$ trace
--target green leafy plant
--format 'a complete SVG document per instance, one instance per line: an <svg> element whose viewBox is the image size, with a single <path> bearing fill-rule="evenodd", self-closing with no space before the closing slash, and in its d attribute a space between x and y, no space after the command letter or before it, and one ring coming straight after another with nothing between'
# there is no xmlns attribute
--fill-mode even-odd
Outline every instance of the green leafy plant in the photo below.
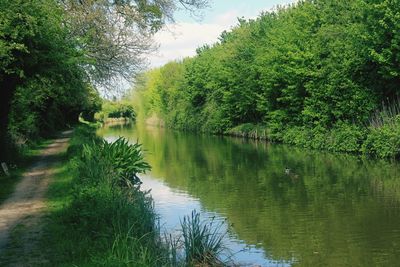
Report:
<svg viewBox="0 0 400 267"><path fill-rule="evenodd" d="M128 140L122 137L111 143L103 140L99 143L94 142L91 144L87 144L83 145L82 161L90 162L102 162L102 164L106 164L110 170L108 178L112 180L112 183L117 184L122 187L131 188L139 187L141 182L137 175L139 173L144 173L150 169L150 165L144 160L140 144L137 143L133 144L129 144Z"/></svg>

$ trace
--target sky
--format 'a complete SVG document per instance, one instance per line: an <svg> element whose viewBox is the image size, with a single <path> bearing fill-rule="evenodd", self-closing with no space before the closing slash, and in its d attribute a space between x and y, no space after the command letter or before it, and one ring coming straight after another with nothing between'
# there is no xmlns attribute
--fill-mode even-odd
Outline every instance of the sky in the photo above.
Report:
<svg viewBox="0 0 400 267"><path fill-rule="evenodd" d="M190 56L194 56L197 48L205 44L212 44L216 42L220 33L231 28L237 24L237 17L243 17L246 19L255 18L263 11L268 11L279 5L283 5L295 2L297 0L216 0L210 0L210 6L203 10L201 16L192 16L189 11L180 10L175 15L175 23L170 23L161 31L155 35L155 40L159 46L157 51L148 57L150 68L161 66L170 61L177 60Z"/></svg>

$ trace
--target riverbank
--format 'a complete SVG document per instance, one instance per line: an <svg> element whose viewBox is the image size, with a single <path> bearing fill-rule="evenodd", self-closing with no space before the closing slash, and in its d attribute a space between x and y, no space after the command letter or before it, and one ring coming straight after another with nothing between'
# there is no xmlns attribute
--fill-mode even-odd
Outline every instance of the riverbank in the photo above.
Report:
<svg viewBox="0 0 400 267"><path fill-rule="evenodd" d="M297 126L279 130L272 131L266 126L251 124L242 124L223 133L227 135L252 139L264 140L293 145L300 147L326 151L365 155L377 158L392 159L396 159L400 157L400 125L396 116L392 123L388 123L375 127L369 127L345 124L336 124L333 128L329 129L321 127L310 128Z"/></svg>
<svg viewBox="0 0 400 267"><path fill-rule="evenodd" d="M81 126L76 128L65 159L58 169L54 180L47 194L49 211L49 217L45 224L46 234L43 239L41 246L48 254L48 266L69 266L73 265L98 266L130 266L134 263L143 266L157 266L160 259L159 255L165 255L164 248L158 244L158 237L156 222L156 215L153 211L151 199L149 195L138 190L131 191L119 186L115 173L122 171L115 168L114 158L104 158L100 160L100 152L94 147L102 147L102 140L95 135L94 128L87 126Z"/></svg>
<svg viewBox="0 0 400 267"><path fill-rule="evenodd" d="M295 4L260 14L256 19L244 20L222 34L217 42L200 48L193 57L180 61L169 62L162 66L149 70L143 74L143 83L134 85L132 101L140 117L151 117L154 113L163 119L167 127L219 134L228 134L291 144L314 149L361 154L379 158L400 158L400 104L398 90L399 79L398 66L393 63L392 55L397 54L397 38L390 30L400 26L394 14L400 14L400 6L393 4L382 5L366 1L351 1L351 4L333 0L328 4L312 1L299 1Z"/></svg>
<svg viewBox="0 0 400 267"><path fill-rule="evenodd" d="M212 134L229 136L241 138L266 141L266 142L287 144L310 149L314 149L324 151L363 155L375 158L388 159L398 159L400 156L400 116L392 116L378 115L384 118L380 124L367 126L339 123L329 129L322 127L309 128L304 126L291 126L279 128L272 128L262 124L245 123L221 132L213 132L194 127L182 127L167 123L157 115L154 114L146 120L146 124L152 126L170 128L180 130L187 130L195 132L203 132Z"/></svg>
<svg viewBox="0 0 400 267"><path fill-rule="evenodd" d="M373 160L363 157L342 153L333 153L280 144L207 134L179 131L153 127L138 123L132 126L101 129L98 133L108 140L115 140L120 136L140 141L146 150L146 158L152 166L151 174L143 176L143 188L150 189L155 202L156 211L161 217L161 223L167 229L174 229L181 218L193 209L202 210L205 217L227 218L227 223L232 226L230 239L227 243L235 254L235 260L239 266L250 266L257 264L261 266L367 266L372 265L395 266L399 259L399 247L392 244L400 244L399 228L400 186L400 163L383 160ZM250 247L250 251L237 252Z"/></svg>
<svg viewBox="0 0 400 267"><path fill-rule="evenodd" d="M72 138L65 160L58 169L47 195L48 201L49 216L44 227L46 232L41 244L41 249L45 250L48 256L48 266L183 266L194 265L202 261L221 264L217 256L223 248L218 247L205 251L201 251L208 248L206 239L211 240L215 236L214 242L220 236L209 234L210 230L208 224L198 221L198 216L194 215L183 218L183 222L193 222L192 226L182 225L182 233L186 230L200 229L207 235L196 239L204 244L193 242L186 242L186 237L174 237L167 234L164 236L159 229L158 216L155 212L153 200L149 193L140 189L140 181L136 175L149 169L149 165L143 161L140 145L136 144L131 145L124 139L118 139L115 143L111 144L96 136L94 128L84 124L76 129ZM195 247L186 247L186 243ZM193 255L186 253L195 251ZM220 240L217 245L222 245ZM199 251L204 254L199 255Z"/></svg>

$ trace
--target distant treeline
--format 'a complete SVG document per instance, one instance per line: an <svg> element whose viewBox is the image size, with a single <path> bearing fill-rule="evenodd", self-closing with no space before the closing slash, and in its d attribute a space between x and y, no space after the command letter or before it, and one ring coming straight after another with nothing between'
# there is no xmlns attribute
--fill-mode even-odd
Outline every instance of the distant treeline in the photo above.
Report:
<svg viewBox="0 0 400 267"><path fill-rule="evenodd" d="M120 118L129 119L134 121L136 118L136 114L134 109L133 106L126 101L111 101L103 100L101 111L100 111L95 114L94 115L95 120L102 122L108 121L106 120L110 118L112 119L116 119ZM93 116L89 116L88 120L92 120Z"/></svg>
<svg viewBox="0 0 400 267"><path fill-rule="evenodd" d="M262 14L255 20L240 20L237 26L221 34L217 43L199 48L195 57L178 62L171 62L162 67L151 70L143 75L143 81L136 87L138 107L148 116L156 114L170 127L200 131L245 135L253 129L259 130L257 137L315 148L369 154L381 157L396 157L400 155L400 121L398 103L400 83L400 0L306 0ZM241 132L241 128L249 130L245 133Z"/></svg>

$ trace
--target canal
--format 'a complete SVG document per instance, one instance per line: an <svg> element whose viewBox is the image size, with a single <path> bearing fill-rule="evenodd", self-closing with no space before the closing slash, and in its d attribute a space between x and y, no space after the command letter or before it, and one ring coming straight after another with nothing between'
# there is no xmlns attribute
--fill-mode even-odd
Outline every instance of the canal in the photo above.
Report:
<svg viewBox="0 0 400 267"><path fill-rule="evenodd" d="M152 170L141 177L144 189L150 189L163 231L174 232L183 217L193 210L201 211L204 219L223 221L229 230L225 243L230 249L236 262L244 266L398 266L400 259L400 164L383 161L374 161L350 155L328 153L235 138L180 132L147 126L132 125L102 128L97 133L110 141L122 136L133 142L138 141L143 144L146 160L152 165Z"/></svg>

